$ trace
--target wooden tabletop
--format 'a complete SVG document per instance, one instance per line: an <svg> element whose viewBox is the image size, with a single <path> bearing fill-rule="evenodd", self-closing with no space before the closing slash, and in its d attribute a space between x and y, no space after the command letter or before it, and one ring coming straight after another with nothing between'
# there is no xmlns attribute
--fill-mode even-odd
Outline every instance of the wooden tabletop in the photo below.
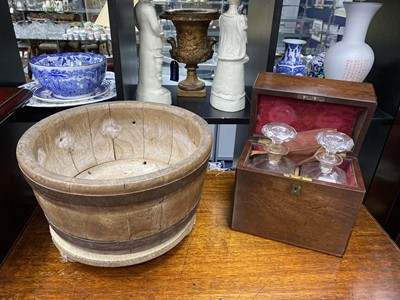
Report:
<svg viewBox="0 0 400 300"><path fill-rule="evenodd" d="M23 234L1 267L0 272L0 299L400 299L400 250L378 225L365 208L361 210L345 255L341 258L276 242L235 231L229 228L232 206L234 182L234 172L208 172L203 191L201 203L197 213L197 221L190 235L177 246L166 254L151 261L138 265L120 268L105 268L93 267L63 260L51 240L47 223L40 209L36 211Z"/></svg>

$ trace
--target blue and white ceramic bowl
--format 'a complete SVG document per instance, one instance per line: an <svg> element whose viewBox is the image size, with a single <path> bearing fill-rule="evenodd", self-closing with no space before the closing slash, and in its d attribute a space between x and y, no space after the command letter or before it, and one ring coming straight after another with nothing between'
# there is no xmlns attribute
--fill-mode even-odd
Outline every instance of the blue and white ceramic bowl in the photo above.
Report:
<svg viewBox="0 0 400 300"><path fill-rule="evenodd" d="M51 91L54 97L62 99L68 99L79 98L87 95L93 92L96 88L100 86L105 77L106 69L106 57L100 54L80 52L73 52L69 53L64 53L46 54L34 57L30 61L31 69L34 77L42 86Z"/></svg>

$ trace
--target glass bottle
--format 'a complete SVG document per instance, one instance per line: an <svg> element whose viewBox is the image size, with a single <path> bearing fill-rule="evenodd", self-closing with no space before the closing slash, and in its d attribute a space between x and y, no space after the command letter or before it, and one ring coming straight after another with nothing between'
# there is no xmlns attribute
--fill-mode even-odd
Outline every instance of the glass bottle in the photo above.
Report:
<svg viewBox="0 0 400 300"><path fill-rule="evenodd" d="M338 167L343 161L343 158L336 153L352 150L354 144L353 140L347 135L341 132L331 130L329 131L324 131L317 134L316 139L319 144L324 147L325 151L318 152L314 155L318 162L305 163L301 168L300 176L311 178L328 182L343 184L347 184L347 179L346 172Z"/></svg>
<svg viewBox="0 0 400 300"><path fill-rule="evenodd" d="M282 143L292 140L296 137L297 133L295 129L287 124L274 122L264 125L261 130L264 136L272 140L270 144L264 148L269 153L266 155L262 155L256 156L253 160L251 165L255 168L265 169L281 173L294 174L295 169L296 165L290 158L284 157L290 150Z"/></svg>

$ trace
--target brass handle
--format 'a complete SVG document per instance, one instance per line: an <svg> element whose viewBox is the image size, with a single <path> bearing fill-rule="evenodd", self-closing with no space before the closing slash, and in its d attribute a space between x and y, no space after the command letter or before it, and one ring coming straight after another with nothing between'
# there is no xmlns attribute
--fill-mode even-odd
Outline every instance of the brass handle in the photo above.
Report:
<svg viewBox="0 0 400 300"><path fill-rule="evenodd" d="M301 194L301 186L298 184L292 184L291 191L291 195L296 196L300 196Z"/></svg>

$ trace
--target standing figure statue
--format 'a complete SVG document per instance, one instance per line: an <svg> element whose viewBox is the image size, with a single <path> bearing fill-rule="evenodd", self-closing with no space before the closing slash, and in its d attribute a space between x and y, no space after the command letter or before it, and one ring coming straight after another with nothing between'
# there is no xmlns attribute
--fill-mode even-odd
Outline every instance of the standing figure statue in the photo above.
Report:
<svg viewBox="0 0 400 300"><path fill-rule="evenodd" d="M244 109L245 105L245 96L244 65L249 59L246 54L247 34L247 20L246 16L239 14L237 9L242 0L228 0L229 4L229 9L219 17L220 35L220 40L218 53L217 57L218 61L211 92L210 102L213 107L220 110L230 112L235 112Z"/></svg>
<svg viewBox="0 0 400 300"><path fill-rule="evenodd" d="M139 31L139 39L140 43L139 50L139 75L138 84L136 92L136 100L142 101L155 102L167 104L172 104L171 95L170 91L162 86L162 68L163 58L161 50L163 45L163 41L164 33L157 17L155 9L149 0L139 0L135 7L135 11L136 25Z"/></svg>

